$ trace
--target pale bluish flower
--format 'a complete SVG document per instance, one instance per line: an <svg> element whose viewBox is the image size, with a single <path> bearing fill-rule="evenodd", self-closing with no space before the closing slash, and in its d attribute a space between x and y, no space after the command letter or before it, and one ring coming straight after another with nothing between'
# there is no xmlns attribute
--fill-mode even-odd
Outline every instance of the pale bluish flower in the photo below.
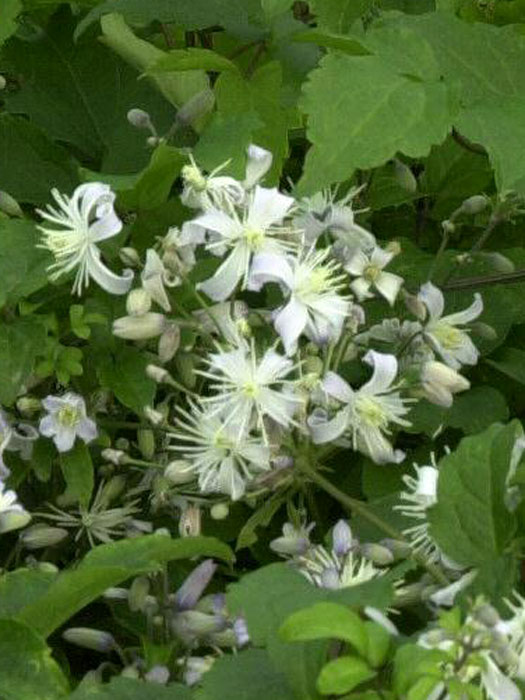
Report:
<svg viewBox="0 0 525 700"><path fill-rule="evenodd" d="M25 527L31 521L31 516L18 501L17 494L12 490L6 490L6 484L0 479L0 534Z"/></svg>
<svg viewBox="0 0 525 700"><path fill-rule="evenodd" d="M345 318L349 315L351 304L349 297L340 294L345 276L340 274L339 265L334 261L327 261L330 250L310 251L303 257L299 258L268 254L259 254L254 257L251 270L249 288L259 290L266 282L279 282L288 295L287 303L274 314L274 325L282 340L287 356L296 352L298 339L302 333L318 344L324 344L337 341L340 336Z"/></svg>
<svg viewBox="0 0 525 700"><path fill-rule="evenodd" d="M293 423L293 415L302 400L293 394L293 381L286 378L295 367L292 361L271 349L267 350L261 359L257 357L254 342L249 349L245 347L210 354L207 359L208 371L199 373L212 380L211 386L217 393L213 396L202 400L212 402L214 412L220 412L228 421L233 421L242 430L246 429L255 417L258 427L266 434L263 418L268 417L286 428Z"/></svg>
<svg viewBox="0 0 525 700"><path fill-rule="evenodd" d="M232 293L242 279L243 288L247 287L252 256L259 253L270 253L282 255L294 248L293 243L284 239L297 234L294 230L281 226L283 219L290 211L294 203L293 199L280 193L277 189L267 189L257 186L250 196L245 209L240 216L234 209L229 213L216 209L211 210L194 220L194 226L213 233L213 238L206 245L207 249L214 253L222 256L226 251L227 257L211 278L197 285L214 301L225 301Z"/></svg>
<svg viewBox="0 0 525 700"><path fill-rule="evenodd" d="M77 436L87 443L97 438L97 430L96 423L86 415L86 406L83 398L76 394L69 392L60 397L49 395L42 402L43 407L49 413L40 420L39 430L42 435L52 438L57 448L61 452L69 451L73 446Z"/></svg>
<svg viewBox="0 0 525 700"><path fill-rule="evenodd" d="M387 355L370 350L364 357L364 361L373 366L374 371L370 380L356 391L350 387L346 381L333 372L328 372L322 382L322 387L327 396L339 401L343 405L330 420L323 409L317 409L310 417L308 421L314 443L319 444L333 441L347 433L351 436L353 447L371 457L376 463L401 462L404 458L404 453L393 448L386 436L390 434L390 423L406 426L411 424L403 416L408 413L407 400L402 398L393 385L398 367L396 358L392 355Z"/></svg>
<svg viewBox="0 0 525 700"><path fill-rule="evenodd" d="M229 495L233 501L243 497L247 487L257 474L270 469L270 449L261 443L260 439L251 436L234 420L227 421L214 411L206 411L194 404L191 413L179 409L184 419L177 422L177 431L174 435L176 441L183 444L172 445L172 449L179 451L183 457L192 467L195 474L198 478L199 487L203 493L221 493Z"/></svg>
<svg viewBox="0 0 525 700"><path fill-rule="evenodd" d="M124 270L123 275L118 276L106 267L101 259L101 253L97 244L118 234L122 228L122 223L115 212L114 207L115 195L108 185L100 183L87 183L76 188L71 198L53 189L51 193L57 204L57 208L48 206L47 211L37 210L41 217L56 226L56 228L38 227L43 235L42 247L48 249L55 258L55 262L48 268L51 272L50 279L54 280L76 269L76 274L72 292L80 294L92 279L110 294L126 294L129 290L133 276L132 270Z"/></svg>
<svg viewBox="0 0 525 700"><path fill-rule="evenodd" d="M470 365L476 364L479 356L479 352L468 335L468 331L460 327L477 318L483 310L483 304L480 294L476 293L472 305L463 311L443 316L444 306L444 297L441 291L430 282L421 287L418 297L426 306L429 316L423 331L425 339L430 343L435 352L439 354L447 365L456 370L465 364Z"/></svg>
<svg viewBox="0 0 525 700"><path fill-rule="evenodd" d="M349 285L359 301L373 297L373 288L386 299L390 305L394 304L404 279L397 275L383 271L387 264L391 261L395 254L393 251L388 251L377 247L369 254L357 249L344 267L347 272L357 278Z"/></svg>

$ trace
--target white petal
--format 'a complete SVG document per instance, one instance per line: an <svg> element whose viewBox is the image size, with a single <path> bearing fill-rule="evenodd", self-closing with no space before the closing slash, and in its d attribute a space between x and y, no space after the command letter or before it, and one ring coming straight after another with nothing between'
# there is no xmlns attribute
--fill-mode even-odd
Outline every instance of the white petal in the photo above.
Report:
<svg viewBox="0 0 525 700"><path fill-rule="evenodd" d="M211 210L191 222L193 226L193 231L200 229L210 230L215 232L228 239L240 233L241 227L239 223L223 212L218 210Z"/></svg>
<svg viewBox="0 0 525 700"><path fill-rule="evenodd" d="M283 377L290 371L293 365L290 360L279 354L272 349L270 349L265 354L256 371L256 381L260 384L270 384Z"/></svg>
<svg viewBox="0 0 525 700"><path fill-rule="evenodd" d="M110 294L121 295L126 294L130 289L133 278L133 271L129 269L124 270L122 276L118 276L103 264L100 258L100 251L94 246L89 246L88 253L87 267L89 276L101 287Z"/></svg>
<svg viewBox="0 0 525 700"><path fill-rule="evenodd" d="M430 600L436 605L443 607L451 607L454 603L456 597L459 592L470 585L471 583L477 575L477 570L471 570L465 574L459 579L453 583L439 590L430 596Z"/></svg>
<svg viewBox="0 0 525 700"><path fill-rule="evenodd" d="M486 668L482 675L482 681L488 696L492 700L521 700L522 696L520 691L514 682L503 673L487 653L485 657L486 664Z"/></svg>
<svg viewBox="0 0 525 700"><path fill-rule="evenodd" d="M360 277L363 273L365 269L370 263L368 258L362 250L357 250L353 255L351 259L346 263L344 267L346 271L353 275Z"/></svg>
<svg viewBox="0 0 525 700"><path fill-rule="evenodd" d="M301 334L304 330L308 320L308 312L305 306L292 297L286 305L276 316L274 322L274 326L282 341L285 349L286 355L293 355L297 349L297 341Z"/></svg>
<svg viewBox="0 0 525 700"><path fill-rule="evenodd" d="M146 252L146 260L144 268L141 274L142 287L148 292L152 300L156 302L163 310L167 312L171 311L171 306L164 286L163 277L165 273L164 266L158 254L155 250L150 248Z"/></svg>
<svg viewBox="0 0 525 700"><path fill-rule="evenodd" d="M399 636L399 632L397 628L390 620L386 615L376 608L371 606L365 606L363 610L366 616L371 620L375 622L385 629L386 631L395 636Z"/></svg>
<svg viewBox="0 0 525 700"><path fill-rule="evenodd" d="M430 282L426 282L421 288L418 297L425 305L427 307L431 321L442 317L444 306L444 298L442 292Z"/></svg>
<svg viewBox="0 0 525 700"><path fill-rule="evenodd" d="M389 303L392 307L394 303L401 287L404 281L402 277L388 272L382 272L375 281L375 286L381 294Z"/></svg>
<svg viewBox="0 0 525 700"><path fill-rule="evenodd" d="M394 355L380 353L370 349L363 358L362 360L373 367L373 374L370 380L360 388L360 392L368 394L376 394L384 392L389 389L397 374L398 366L397 360Z"/></svg>
<svg viewBox="0 0 525 700"><path fill-rule="evenodd" d="M76 434L74 429L65 427L60 425L56 424L56 432L53 438L53 440L59 452L66 452L70 450L73 446L75 441Z"/></svg>
<svg viewBox="0 0 525 700"><path fill-rule="evenodd" d="M344 408L338 412L331 420L327 420L325 412L319 409L315 410L308 419L307 423L312 436L312 441L316 444L321 444L333 441L342 435L347 429L349 424L350 414L348 408Z"/></svg>
<svg viewBox="0 0 525 700"><path fill-rule="evenodd" d="M250 281L254 281L255 287L249 287L259 290L261 286L267 282L272 281L283 283L291 290L294 283L293 272L290 264L284 256L266 253L255 255L252 262L250 273Z"/></svg>
<svg viewBox="0 0 525 700"><path fill-rule="evenodd" d="M215 301L224 301L230 296L248 268L250 253L249 249L241 245L237 245L227 258L219 267L211 278L197 285L200 290L204 291L207 296Z"/></svg>
<svg viewBox="0 0 525 700"><path fill-rule="evenodd" d="M371 292L370 293L371 282L361 277L352 281L350 285L351 290L353 291L359 301L362 301L373 296Z"/></svg>
<svg viewBox="0 0 525 700"><path fill-rule="evenodd" d="M443 320L446 321L452 325L465 324L477 318L483 312L483 302L480 294L476 293L474 296L474 300L470 307L460 312L457 312L444 317Z"/></svg>
<svg viewBox="0 0 525 700"><path fill-rule="evenodd" d="M237 500L243 496L245 491L245 484L242 478L236 469L234 461L232 457L227 457L221 464L217 478L220 491L230 495L233 501Z"/></svg>
<svg viewBox="0 0 525 700"><path fill-rule="evenodd" d="M273 158L272 153L251 143L247 150L246 174L245 179L242 184L245 189L250 190L261 180L271 167Z"/></svg>
<svg viewBox="0 0 525 700"><path fill-rule="evenodd" d="M345 380L335 373L329 370L325 375L322 382L322 387L327 394L343 403L350 403L354 396L354 391Z"/></svg>
<svg viewBox="0 0 525 700"><path fill-rule="evenodd" d="M372 252L370 260L372 264L382 269L391 261L394 256L394 252L385 250L377 246Z"/></svg>
<svg viewBox="0 0 525 700"><path fill-rule="evenodd" d="M39 431L43 436L47 437L51 437L55 434L56 430L56 422L55 418L51 415L46 415L40 420L39 427Z"/></svg>
<svg viewBox="0 0 525 700"><path fill-rule="evenodd" d="M118 234L123 229L123 224L113 209L101 218L91 224L89 228L90 234L90 240L93 242L99 242L110 238Z"/></svg>
<svg viewBox="0 0 525 700"><path fill-rule="evenodd" d="M96 438L98 434L96 423L90 418L85 418L77 425L76 430L77 435L86 443L90 442Z"/></svg>
<svg viewBox="0 0 525 700"><path fill-rule="evenodd" d="M268 189L257 186L254 192L254 196L249 209L247 220L247 225L251 228L265 230L273 224L280 224L294 203L294 199L280 193L277 188Z"/></svg>

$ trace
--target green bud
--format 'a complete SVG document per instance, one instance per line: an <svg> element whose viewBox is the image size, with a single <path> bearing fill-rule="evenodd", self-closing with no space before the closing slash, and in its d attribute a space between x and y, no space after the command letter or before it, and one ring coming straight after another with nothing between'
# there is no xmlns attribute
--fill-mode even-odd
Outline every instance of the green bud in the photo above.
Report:
<svg viewBox="0 0 525 700"><path fill-rule="evenodd" d="M42 572L46 573L59 574L59 568L51 562L43 561L37 563L37 569Z"/></svg>
<svg viewBox="0 0 525 700"><path fill-rule="evenodd" d="M217 503L219 504L214 504L210 510L210 515L212 519L217 520L222 520L228 517L229 513L229 508L228 504L224 503Z"/></svg>
<svg viewBox="0 0 525 700"><path fill-rule="evenodd" d="M200 507L196 504L189 505L182 511L179 522L179 532L182 537L186 537L197 536L201 534L201 512Z"/></svg>
<svg viewBox="0 0 525 700"><path fill-rule="evenodd" d="M455 231L455 227L454 223L450 220L443 220L441 223L442 228L445 234L453 234Z"/></svg>
<svg viewBox="0 0 525 700"><path fill-rule="evenodd" d="M24 216L23 212L18 203L11 195L4 191L0 190L0 210L12 217L22 217Z"/></svg>
<svg viewBox="0 0 525 700"><path fill-rule="evenodd" d="M177 352L180 346L181 337L180 328L174 323L169 323L160 337L158 345L158 353L160 361L164 363L171 361Z"/></svg>
<svg viewBox="0 0 525 700"><path fill-rule="evenodd" d="M151 298L147 291L141 288L130 290L126 300L126 307L127 313L131 316L142 316L150 311L152 303Z"/></svg>
<svg viewBox="0 0 525 700"><path fill-rule="evenodd" d="M153 364L149 364L146 368L146 374L149 378L158 383L163 383L169 380L171 375L167 370L162 367Z"/></svg>
<svg viewBox="0 0 525 700"><path fill-rule="evenodd" d="M41 409L41 400L36 398L27 396L23 396L16 401L16 406L21 415L25 417L30 417Z"/></svg>
<svg viewBox="0 0 525 700"><path fill-rule="evenodd" d="M128 598L128 603L129 607L132 612L140 611L144 610L146 599L149 593L150 587L150 582L147 576L140 576L135 578L130 588Z"/></svg>
<svg viewBox="0 0 525 700"><path fill-rule="evenodd" d="M179 352L175 357L175 363L178 375L183 385L190 389L194 389L196 385L197 377L195 373L195 365L194 356L188 353Z"/></svg>
<svg viewBox="0 0 525 700"><path fill-rule="evenodd" d="M394 562L394 557L391 551L386 547L376 543L365 543L360 546L361 553L368 559L379 566L385 566Z"/></svg>
<svg viewBox="0 0 525 700"><path fill-rule="evenodd" d="M170 462L165 469L164 474L165 478L172 484L176 485L188 483L195 479L195 473L191 464L185 460L175 460Z"/></svg>
<svg viewBox="0 0 525 700"><path fill-rule="evenodd" d="M404 163L398 159L394 159L394 172L395 178L400 187L410 193L415 193L417 189L417 180L409 167Z"/></svg>
<svg viewBox="0 0 525 700"><path fill-rule="evenodd" d="M7 82L4 76L2 75L0 75L0 91L5 89L7 85Z"/></svg>
<svg viewBox="0 0 525 700"><path fill-rule="evenodd" d="M42 524L35 524L20 534L20 540L24 547L31 550L43 548L55 545L64 540L69 535L66 529L49 526Z"/></svg>
<svg viewBox="0 0 525 700"><path fill-rule="evenodd" d="M154 426L158 426L165 422L165 416L161 411L157 410L151 406L145 406L143 410L145 416Z"/></svg>
<svg viewBox="0 0 525 700"><path fill-rule="evenodd" d="M145 460L151 460L155 453L155 439L153 431L150 429L138 429L137 432L137 436L138 446L141 453Z"/></svg>
<svg viewBox="0 0 525 700"><path fill-rule="evenodd" d="M153 131L153 126L150 115L145 111L141 109L137 108L133 108L128 111L127 115L127 119L130 124L136 128L148 130Z"/></svg>
<svg viewBox="0 0 525 700"><path fill-rule="evenodd" d="M108 504L110 503L120 496L126 487L126 478L122 475L113 475L103 487L101 492L100 499L101 503Z"/></svg>
<svg viewBox="0 0 525 700"><path fill-rule="evenodd" d="M479 213L483 211L487 206L489 200L485 196L481 195L474 195L464 200L460 208L463 212L470 215L474 215Z"/></svg>
<svg viewBox="0 0 525 700"><path fill-rule="evenodd" d="M485 252L478 254L481 258L487 261L495 272L504 274L513 272L515 270L515 266L513 262L506 257L500 253L496 252Z"/></svg>
<svg viewBox="0 0 525 700"><path fill-rule="evenodd" d="M489 340L496 340L498 336L494 328L489 325L485 323L476 321L470 325L472 332L482 338Z"/></svg>
<svg viewBox="0 0 525 700"><path fill-rule="evenodd" d="M178 111L176 115L176 120L178 124L188 126L193 124L212 110L215 102L215 96L213 91L209 87L191 97Z"/></svg>
<svg viewBox="0 0 525 700"><path fill-rule="evenodd" d="M120 675L125 678L129 678L134 680L138 680L140 678L140 674L137 668L133 665L128 665L121 671Z"/></svg>
<svg viewBox="0 0 525 700"><path fill-rule="evenodd" d="M381 540L380 544L387 548L392 554L395 560L405 559L412 555L412 549L410 545L406 542L398 540L386 538L386 539Z"/></svg>
<svg viewBox="0 0 525 700"><path fill-rule="evenodd" d="M112 635L107 632L90 628L78 627L68 629L63 632L62 637L67 641L78 646L100 652L109 652L115 647L115 641Z"/></svg>
<svg viewBox="0 0 525 700"><path fill-rule="evenodd" d="M103 459L108 461L116 466L121 465L128 463L129 457L123 450L118 450L110 448L107 448L102 451L101 455Z"/></svg>
<svg viewBox="0 0 525 700"><path fill-rule="evenodd" d="M304 362L303 368L305 373L311 373L316 374L320 376L323 370L323 361L319 356L309 355Z"/></svg>
<svg viewBox="0 0 525 700"><path fill-rule="evenodd" d="M119 252L119 256L124 265L134 268L140 267L141 263L140 257L138 253L135 248L129 247L122 247Z"/></svg>

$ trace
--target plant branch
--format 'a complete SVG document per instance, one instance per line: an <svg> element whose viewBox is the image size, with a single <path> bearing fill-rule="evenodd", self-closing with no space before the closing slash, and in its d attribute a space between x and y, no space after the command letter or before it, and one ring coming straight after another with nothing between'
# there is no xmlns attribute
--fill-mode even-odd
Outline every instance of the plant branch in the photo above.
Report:
<svg viewBox="0 0 525 700"><path fill-rule="evenodd" d="M483 276L463 278L452 281L442 286L442 289L446 291L451 290L456 290L474 288L482 286L490 286L500 284L508 284L525 281L525 270L519 270L513 272L487 276Z"/></svg>

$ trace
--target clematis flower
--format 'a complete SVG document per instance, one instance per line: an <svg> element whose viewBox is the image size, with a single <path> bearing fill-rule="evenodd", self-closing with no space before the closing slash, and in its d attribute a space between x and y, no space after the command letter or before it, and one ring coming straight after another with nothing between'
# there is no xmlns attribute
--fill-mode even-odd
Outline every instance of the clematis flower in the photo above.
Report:
<svg viewBox="0 0 525 700"><path fill-rule="evenodd" d="M91 279L110 294L122 295L128 292L133 276L133 271L126 269L120 277L107 268L101 260L101 252L96 244L118 234L122 228L122 223L115 212L114 207L115 195L108 185L100 183L87 183L76 188L71 199L54 189L50 192L59 207L48 206L47 211L37 210L41 217L59 228L38 227L43 235L42 247L49 250L55 258L55 262L48 268L51 272L50 279L54 280L76 269L76 274L72 292L80 295Z"/></svg>
<svg viewBox="0 0 525 700"><path fill-rule="evenodd" d="M403 283L403 278L392 273L384 272L384 268L391 261L395 254L393 251L389 251L376 247L369 255L358 249L344 266L345 270L357 278L349 285L359 301L374 297L371 289L375 289L387 300L389 304L393 305Z"/></svg>
<svg viewBox="0 0 525 700"><path fill-rule="evenodd" d="M61 397L49 395L42 401L43 407L49 413L40 420L39 430L42 435L52 438L59 452L67 452L72 448L77 436L86 443L90 442L97 437L96 423L86 415L86 406L83 398L69 391Z"/></svg>
<svg viewBox="0 0 525 700"><path fill-rule="evenodd" d="M275 189L265 189L257 186L250 198L247 207L241 217L233 210L228 214L217 209L211 210L194 220L193 224L201 229L205 229L216 234L215 239L207 243L207 247L211 252L217 251L222 254L226 251L230 251L226 259L211 278L198 285L210 298L216 301L225 301L231 294L239 282L243 279L243 288L247 286L252 256L257 253L272 253L280 256L293 249L293 245L282 238L285 234L290 235L293 231L280 225L294 203L293 199L280 193Z"/></svg>
<svg viewBox="0 0 525 700"><path fill-rule="evenodd" d="M206 411L193 403L191 413L179 408L184 420L177 421L177 431L173 436L179 444L172 445L171 449L181 452L184 459L191 465L198 480L200 490L204 493L219 493L228 494L234 502L244 495L247 486L257 474L270 469L270 450L256 438L249 435L234 421L227 422L213 411Z"/></svg>
<svg viewBox="0 0 525 700"><path fill-rule="evenodd" d="M25 527L31 521L31 516L18 501L17 494L11 490L6 490L4 483L0 479L0 534Z"/></svg>
<svg viewBox="0 0 525 700"><path fill-rule="evenodd" d="M184 205L190 208L202 209L206 210L215 208L222 209L230 209L234 206L240 204L243 200L245 192L240 182L231 177L218 174L228 165L229 161L222 164L206 176L200 169L190 153L190 164L183 167L181 173L184 184L181 200Z"/></svg>
<svg viewBox="0 0 525 700"><path fill-rule="evenodd" d="M5 451L18 452L23 460L30 460L34 442L39 436L38 431L31 425L24 423L19 423L15 426L11 424L4 413L0 408L0 479L9 476L11 472L3 460L3 455Z"/></svg>
<svg viewBox="0 0 525 700"><path fill-rule="evenodd" d="M274 314L274 325L282 340L287 356L296 352L298 339L303 332L314 342L318 344L337 341L340 336L345 318L349 315L351 303L349 297L341 296L339 292L343 285L344 275L338 274L339 266L335 261L325 261L331 252L327 249L323 251L311 251L302 258L284 257L271 254L259 254L254 257L251 270L249 288L259 290L264 283L272 281L280 283L289 293L288 302Z"/></svg>
<svg viewBox="0 0 525 700"><path fill-rule="evenodd" d="M245 178L242 184L246 191L250 190L258 184L270 169L273 161L273 157L272 153L256 145L252 144L247 147L247 157Z"/></svg>
<svg viewBox="0 0 525 700"><path fill-rule="evenodd" d="M428 311L429 317L423 331L424 337L450 368L458 370L463 364L472 365L477 363L479 353L469 336L467 331L460 327L477 318L483 310L483 304L480 294L476 292L472 305L463 311L443 316L444 306L444 297L441 291L429 282L421 287L418 297L425 305Z"/></svg>
<svg viewBox="0 0 525 700"><path fill-rule="evenodd" d="M403 416L408 412L407 401L392 386L397 374L398 365L395 357L370 350L363 359L374 368L372 378L358 390L352 389L344 379L332 372L327 372L321 384L325 394L344 404L330 420L322 409L316 409L308 420L313 442L319 444L333 441L348 432L351 436L354 449L361 451L379 464L392 462L399 463L404 459L404 452L394 449L386 437L390 433L389 428L390 423L406 426L411 424Z"/></svg>
<svg viewBox="0 0 525 700"><path fill-rule="evenodd" d="M294 395L290 385L292 381L286 379L294 367L292 361L278 354L272 349L267 350L259 361L256 354L253 342L250 348L242 347L229 351L210 354L207 361L209 370L199 372L212 381L211 387L217 391L217 395L202 400L212 402L214 409L226 416L228 421L234 421L242 432L255 416L259 428L265 431L263 419L267 416L286 428L293 423L293 415L301 400Z"/></svg>
<svg viewBox="0 0 525 700"><path fill-rule="evenodd" d="M394 510L399 510L405 517L417 520L417 524L406 529L403 533L409 540L414 551L421 552L431 561L437 561L440 557L439 548L429 534L429 523L427 519L427 510L437 503L437 487L439 476L439 471L436 465L433 453L431 457L432 464L421 466L414 464L416 475L406 474L402 477L407 490L401 491L400 498L404 503L394 506Z"/></svg>

